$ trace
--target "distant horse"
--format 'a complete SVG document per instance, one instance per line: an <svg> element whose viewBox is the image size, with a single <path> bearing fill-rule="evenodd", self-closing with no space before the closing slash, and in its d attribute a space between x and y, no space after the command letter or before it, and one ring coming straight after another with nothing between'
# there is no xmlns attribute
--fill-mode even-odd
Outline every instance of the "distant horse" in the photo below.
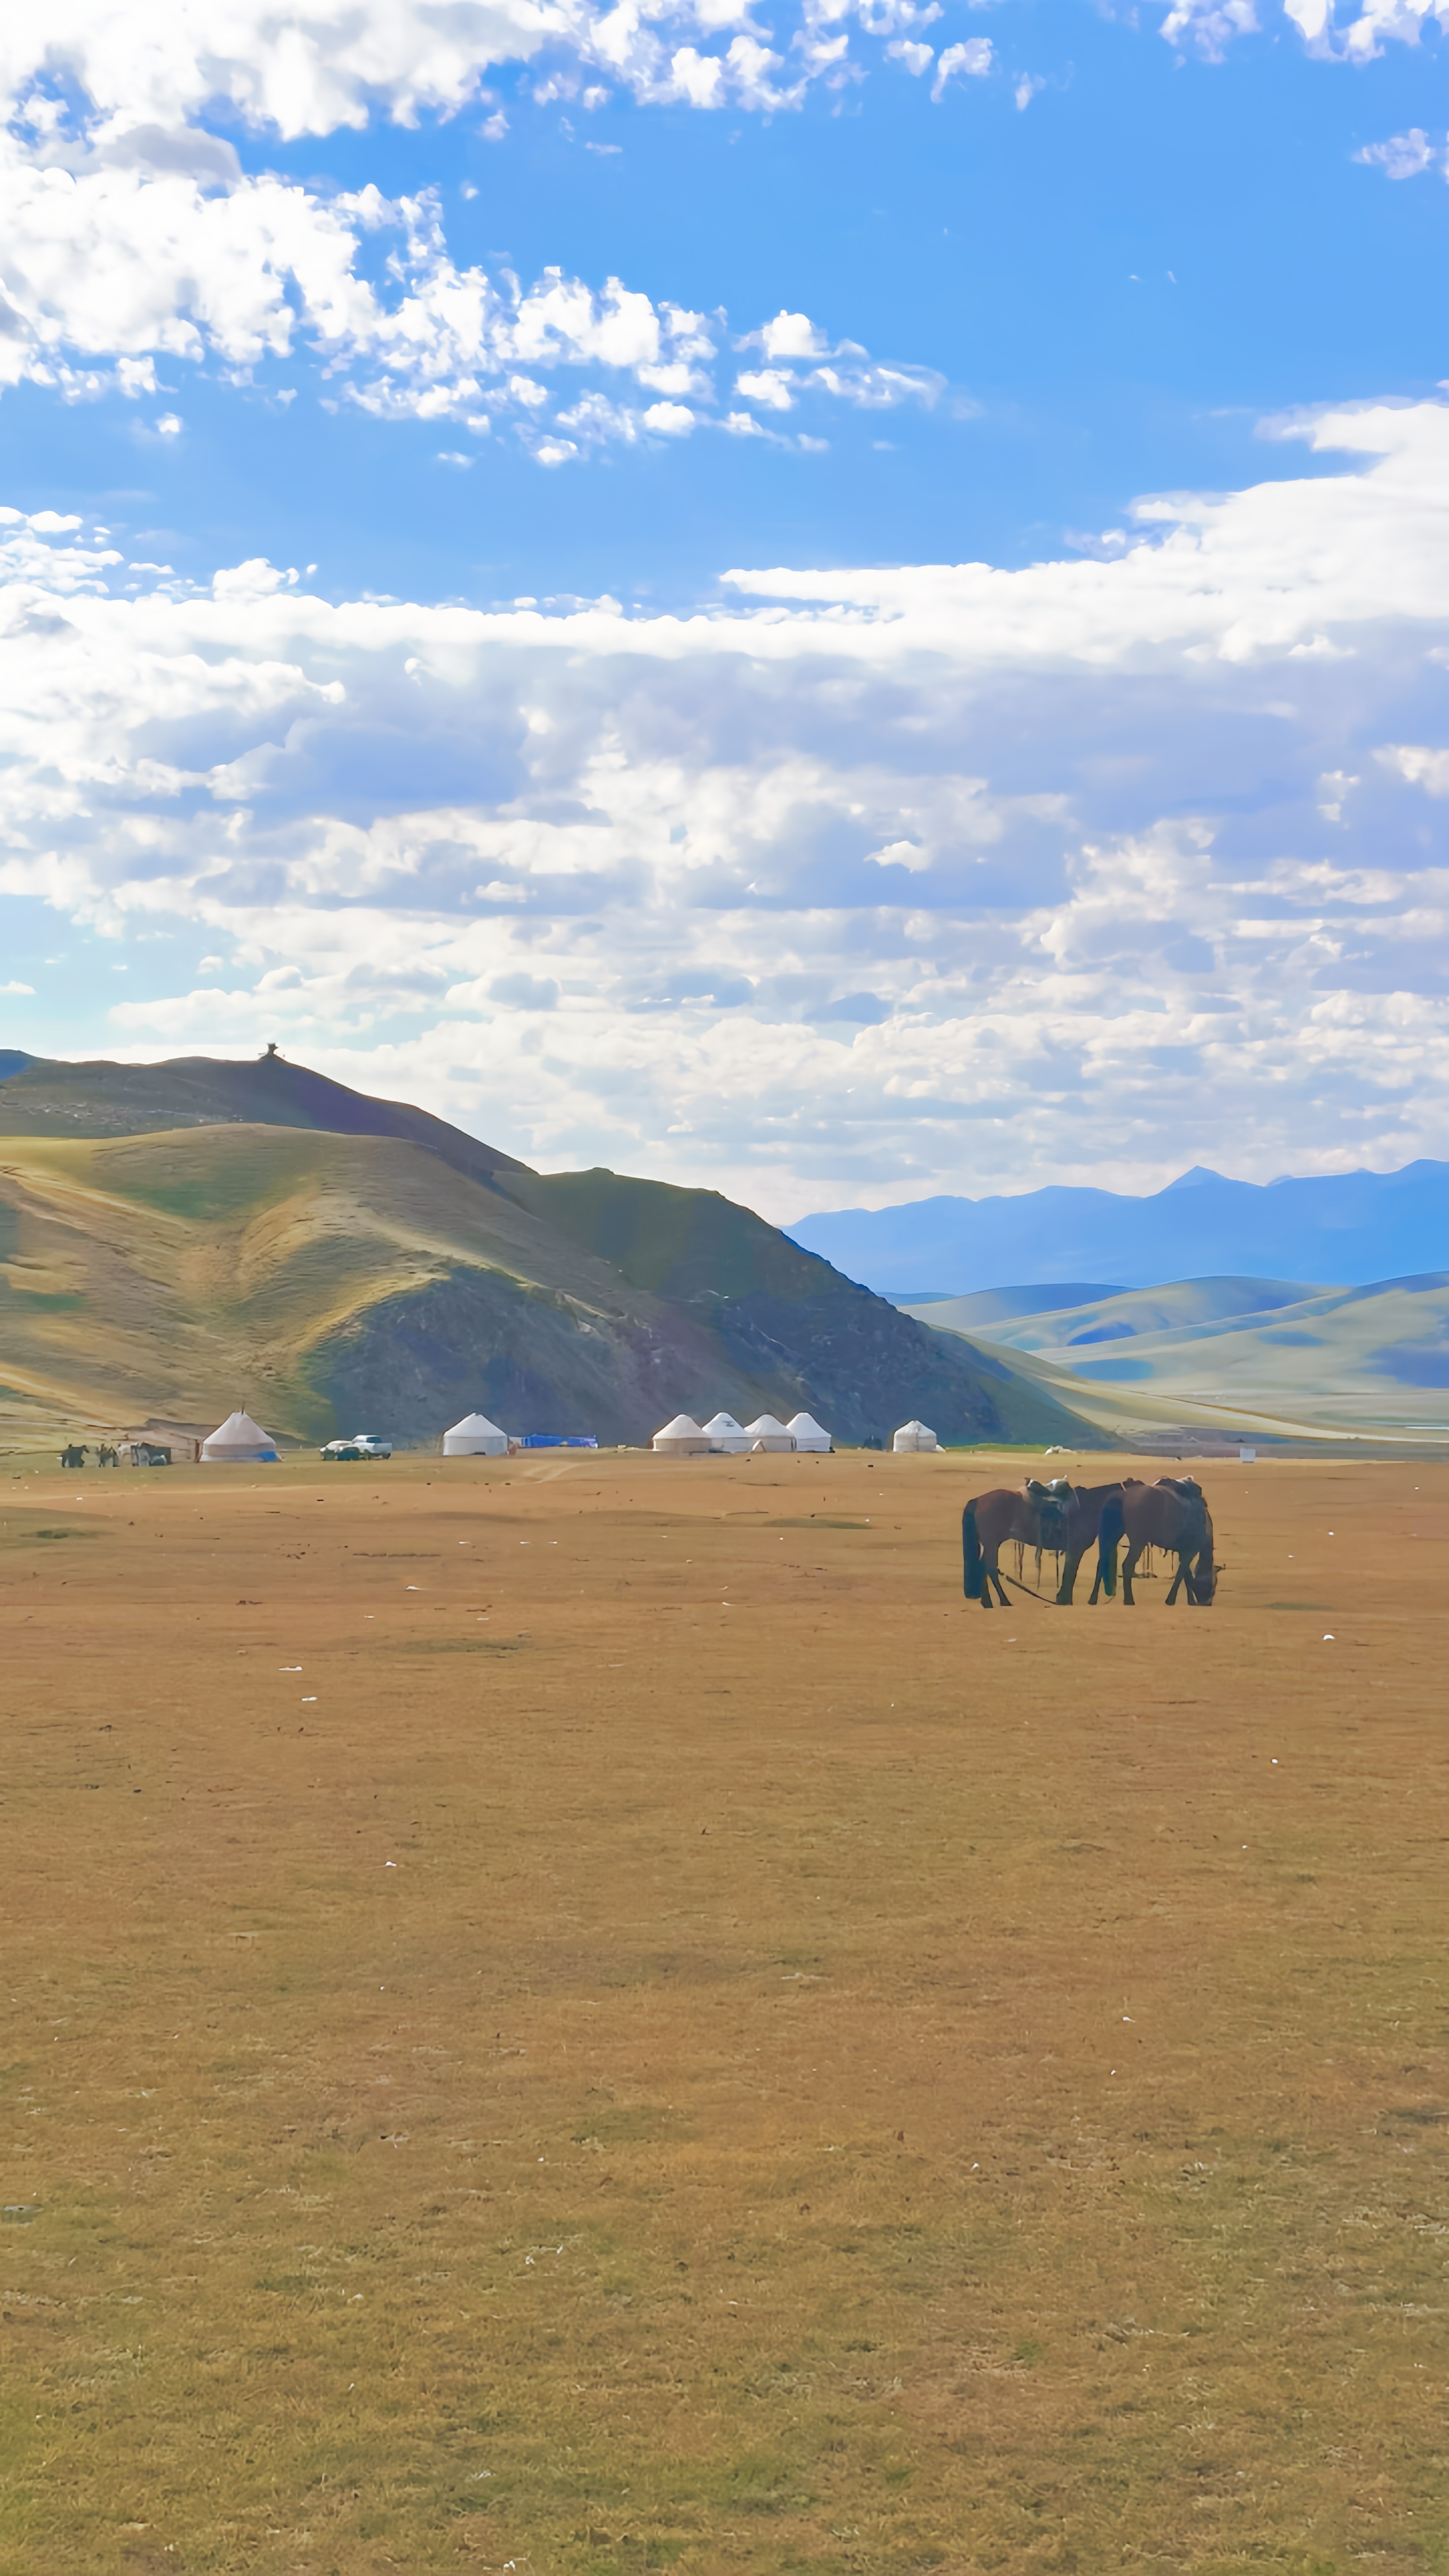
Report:
<svg viewBox="0 0 1449 2576"><path fill-rule="evenodd" d="M63 1470L80 1470L84 1469L87 1452L86 1446L74 1443L67 1445L60 1457L60 1463Z"/></svg>
<svg viewBox="0 0 1449 2576"><path fill-rule="evenodd" d="M1127 1546L1121 1569L1124 1605L1134 1606L1133 1575L1143 1551L1150 1546L1177 1558L1177 1571L1165 1600L1171 1607L1181 1589L1192 1606L1211 1606L1216 1586L1213 1525L1200 1486L1192 1479L1163 1479L1153 1484L1125 1480L1117 1500L1108 1504L1102 1513L1099 1549L1099 1580L1109 1580L1118 1542L1125 1538Z"/></svg>
<svg viewBox="0 0 1449 2576"><path fill-rule="evenodd" d="M994 1488L967 1503L962 1516L963 1586L965 1597L991 1610L993 1584L1001 1606L1010 1606L998 1565L1000 1547L1011 1542L1038 1551L1059 1546L1055 1531L1063 1508L1051 1488L1032 1481L1025 1490Z"/></svg>
<svg viewBox="0 0 1449 2576"><path fill-rule="evenodd" d="M1104 1510L1123 1490L1119 1483L1087 1488L1074 1487L1063 1478L1034 1489L1050 1499L1047 1508L1053 1535L1047 1543L1060 1553L1064 1561L1055 1601L1057 1606L1071 1606L1076 1576L1083 1556L1094 1544L1099 1546L1098 1568L1088 1606L1095 1605L1103 1589L1112 1598L1116 1588L1116 1549L1106 1556L1099 1545Z"/></svg>

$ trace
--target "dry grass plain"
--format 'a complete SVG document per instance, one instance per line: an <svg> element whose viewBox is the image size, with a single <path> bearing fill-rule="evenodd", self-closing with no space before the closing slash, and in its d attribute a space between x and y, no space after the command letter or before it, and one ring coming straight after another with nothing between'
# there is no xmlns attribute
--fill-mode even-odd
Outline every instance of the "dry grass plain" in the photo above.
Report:
<svg viewBox="0 0 1449 2576"><path fill-rule="evenodd" d="M1227 1572L1212 1611L1019 1605L988 1617L959 1597L959 1504L1023 1461L846 1456L828 1460L459 1462L17 1478L0 1486L4 1863L1 2567L7 2576L495 2570L537 2576L1080 2569L1411 2571L1449 2569L1449 2053L1445 1567L1449 1467L1318 1463L1203 1467Z"/></svg>

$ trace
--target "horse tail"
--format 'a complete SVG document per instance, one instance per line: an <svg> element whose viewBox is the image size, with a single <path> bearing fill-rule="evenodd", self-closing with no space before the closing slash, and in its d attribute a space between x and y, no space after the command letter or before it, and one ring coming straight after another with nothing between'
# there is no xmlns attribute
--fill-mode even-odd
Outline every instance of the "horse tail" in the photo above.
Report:
<svg viewBox="0 0 1449 2576"><path fill-rule="evenodd" d="M983 1585L983 1554L976 1519L976 1508L974 1502L969 1502L964 1509L962 1519L963 1570L963 1588L966 1599L979 1601L982 1597Z"/></svg>
<svg viewBox="0 0 1449 2576"><path fill-rule="evenodd" d="M1125 1532L1122 1494L1118 1491L1109 1494L1104 1503L1099 1524L1098 1580L1108 1599L1115 1597L1117 1586L1117 1550Z"/></svg>

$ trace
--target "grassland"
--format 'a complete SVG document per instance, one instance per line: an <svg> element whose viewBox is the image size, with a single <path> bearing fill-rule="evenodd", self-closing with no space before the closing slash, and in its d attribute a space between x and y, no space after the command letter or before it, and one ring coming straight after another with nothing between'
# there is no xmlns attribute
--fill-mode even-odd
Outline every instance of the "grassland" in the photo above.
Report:
<svg viewBox="0 0 1449 2576"><path fill-rule="evenodd" d="M1211 1612L967 1608L960 1599L955 1520L991 1462L840 1459L489 1461L13 1479L0 1496L6 1949L0 2138L0 2567L7 2576L354 2576L467 2568L558 2576L1055 2569L1418 2573L1449 2568L1445 2430L1449 2088L1444 1915L1447 1469L1284 1464L1212 1475L1224 1584Z"/></svg>

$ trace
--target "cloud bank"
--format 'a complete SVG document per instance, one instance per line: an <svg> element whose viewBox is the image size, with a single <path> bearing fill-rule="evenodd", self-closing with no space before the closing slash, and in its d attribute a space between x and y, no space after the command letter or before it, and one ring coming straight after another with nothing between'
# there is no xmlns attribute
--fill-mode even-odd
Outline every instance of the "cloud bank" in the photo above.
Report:
<svg viewBox="0 0 1449 2576"><path fill-rule="evenodd" d="M0 516L0 894L29 895L124 942L191 924L217 960L197 988L111 1012L119 1052L237 1051L274 1039L347 1079L419 1099L545 1164L595 1160L731 1186L777 1215L946 1187L1020 1187L1094 1165L1105 1182L1149 1184L1200 1158L1258 1177L1449 1151L1449 406L1427 403L1346 409L1271 426L1312 450L1320 471L1226 495L1146 499L1103 559L822 573L786 568L729 574L735 605L680 618L625 616L614 601L503 612L309 597L302 577L253 561L195 592L53 514Z"/></svg>

